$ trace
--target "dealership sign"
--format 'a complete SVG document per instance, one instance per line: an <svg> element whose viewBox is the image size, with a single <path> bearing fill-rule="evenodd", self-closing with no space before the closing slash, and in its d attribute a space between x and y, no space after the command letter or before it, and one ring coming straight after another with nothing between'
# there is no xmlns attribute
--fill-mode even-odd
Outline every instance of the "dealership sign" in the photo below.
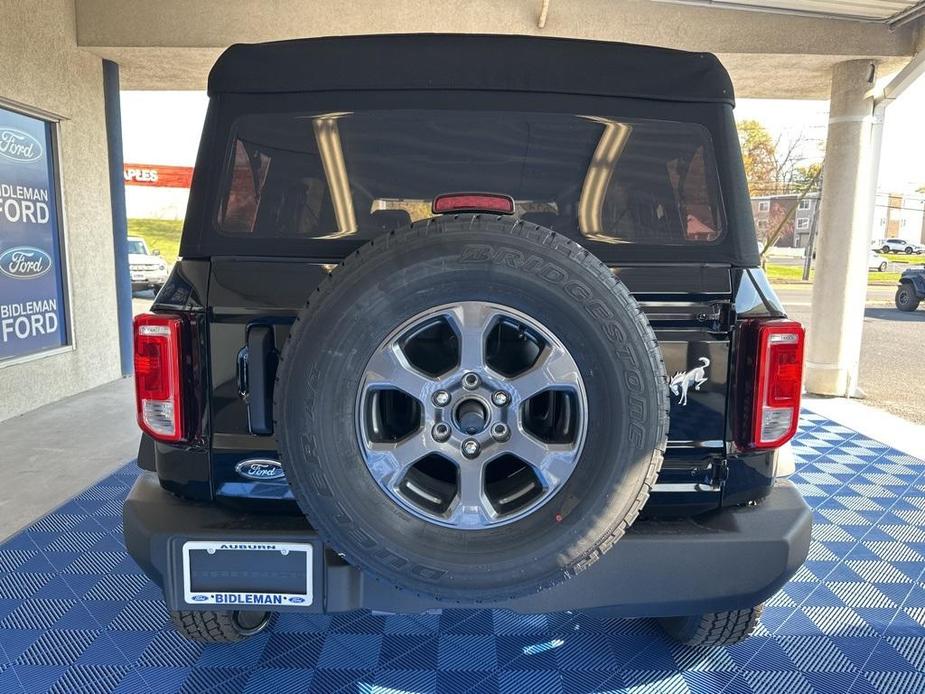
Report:
<svg viewBox="0 0 925 694"><path fill-rule="evenodd" d="M193 168L189 167L130 163L125 163L123 172L125 184L131 186L182 188L189 188L191 183Z"/></svg>
<svg viewBox="0 0 925 694"><path fill-rule="evenodd" d="M62 245L59 230L52 144L52 125L45 121L0 108L0 361L25 356L66 345L67 339Z"/></svg>

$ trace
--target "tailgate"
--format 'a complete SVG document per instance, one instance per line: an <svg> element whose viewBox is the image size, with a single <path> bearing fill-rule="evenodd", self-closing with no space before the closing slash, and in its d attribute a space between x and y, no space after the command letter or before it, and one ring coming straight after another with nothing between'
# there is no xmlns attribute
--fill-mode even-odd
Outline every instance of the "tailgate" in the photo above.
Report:
<svg viewBox="0 0 925 694"><path fill-rule="evenodd" d="M672 485L706 484L700 491L709 491L713 478L713 462L725 454L727 385L730 351L732 286L729 266L694 264L674 265L629 265L613 269L640 303L659 339L669 377L673 382L668 454L659 481L661 491L668 491ZM234 468L243 460L263 457L276 459L276 444L272 435L252 435L247 406L239 394L239 363L251 329L258 325L268 332L271 345L280 350L294 318L329 267L309 260L216 258L212 262L208 302L210 309L211 418L213 437L213 484L217 494L269 498L291 497L284 479L244 479Z"/></svg>

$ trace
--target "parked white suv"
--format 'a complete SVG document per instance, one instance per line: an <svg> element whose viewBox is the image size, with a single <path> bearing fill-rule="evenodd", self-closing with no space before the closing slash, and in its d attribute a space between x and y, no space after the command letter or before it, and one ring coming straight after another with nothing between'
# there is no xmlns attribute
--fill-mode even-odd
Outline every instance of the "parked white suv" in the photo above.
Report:
<svg viewBox="0 0 925 694"><path fill-rule="evenodd" d="M156 294L166 282L169 274L169 269L165 261L159 257L159 252L149 250L144 240L138 237L128 237L128 243L130 272L133 292L152 288Z"/></svg>
<svg viewBox="0 0 925 694"><path fill-rule="evenodd" d="M881 252L886 253L891 253L922 254L925 250L925 246L916 243L910 242L900 239L890 238L892 239L884 239L878 242L878 247Z"/></svg>

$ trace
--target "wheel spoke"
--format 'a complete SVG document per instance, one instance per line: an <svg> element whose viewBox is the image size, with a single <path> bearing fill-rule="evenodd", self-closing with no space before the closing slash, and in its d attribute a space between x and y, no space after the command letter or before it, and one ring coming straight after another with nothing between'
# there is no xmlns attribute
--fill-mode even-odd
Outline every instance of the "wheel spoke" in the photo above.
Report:
<svg viewBox="0 0 925 694"><path fill-rule="evenodd" d="M494 308L475 302L468 302L455 307L449 312L448 317L454 325L459 341L459 350L460 368L464 370L481 369L485 362L485 345L488 332L497 313Z"/></svg>
<svg viewBox="0 0 925 694"><path fill-rule="evenodd" d="M374 478L383 485L395 488L412 465L429 453L429 448L426 439L426 431L422 430L400 441L384 443L376 442L370 442L366 443L368 463L368 467Z"/></svg>
<svg viewBox="0 0 925 694"><path fill-rule="evenodd" d="M371 357L362 378L357 427L365 464L379 487L404 509L433 523L468 530L487 528L514 521L535 509L562 488L574 470L584 442L587 405L583 381L577 365L565 346L541 324L514 309L479 301L466 301L428 309L409 320L388 337ZM533 348L520 342L528 339L541 350L533 364L519 375L513 375ZM570 443L544 443L543 438L555 438L559 435L542 433L551 428L569 432ZM551 393L548 408L538 401L535 408L523 403L544 391L567 391ZM492 364L488 365L488 337L498 325L498 344L492 343ZM534 434L533 419L523 421L526 416L543 418ZM475 410L481 411L481 428L472 422ZM499 432L493 428L502 422L507 428ZM493 482L486 488L486 470Z"/></svg>
<svg viewBox="0 0 925 694"><path fill-rule="evenodd" d="M372 357L367 367L366 382L366 390L392 387L402 391L416 398L422 403L426 403L431 392L437 388L437 382L416 370L408 361L398 345L393 343L380 348Z"/></svg>
<svg viewBox="0 0 925 694"><path fill-rule="evenodd" d="M506 450L532 466L535 471L541 478L546 489L555 489L569 477L577 461L577 445L573 443L544 443L516 426L512 431Z"/></svg>
<svg viewBox="0 0 925 694"><path fill-rule="evenodd" d="M510 386L514 392L516 399L520 402L524 401L544 390L552 388L567 388L577 391L580 386L581 379L574 361L564 350L558 347L547 345L540 354L532 367L518 376L509 379Z"/></svg>
<svg viewBox="0 0 925 694"><path fill-rule="evenodd" d="M448 520L455 525L466 527L479 527L494 522L496 514L484 492L484 466L472 461L466 461L459 464L459 481L457 498L451 509Z"/></svg>

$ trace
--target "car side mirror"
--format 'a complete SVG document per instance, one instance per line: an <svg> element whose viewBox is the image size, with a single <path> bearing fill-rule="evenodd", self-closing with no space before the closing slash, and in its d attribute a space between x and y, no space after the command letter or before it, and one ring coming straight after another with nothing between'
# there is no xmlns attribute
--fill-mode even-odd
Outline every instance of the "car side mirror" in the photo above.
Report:
<svg viewBox="0 0 925 694"><path fill-rule="evenodd" d="M155 249L151 253L155 256L160 256L161 254L159 250Z"/></svg>

